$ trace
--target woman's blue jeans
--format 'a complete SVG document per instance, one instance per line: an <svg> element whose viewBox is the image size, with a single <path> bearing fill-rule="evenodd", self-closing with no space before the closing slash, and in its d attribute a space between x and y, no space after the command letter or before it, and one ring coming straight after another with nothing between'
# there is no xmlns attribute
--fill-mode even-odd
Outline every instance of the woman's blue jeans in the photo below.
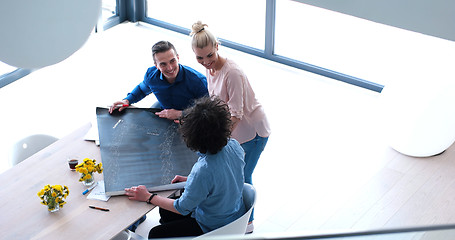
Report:
<svg viewBox="0 0 455 240"><path fill-rule="evenodd" d="M244 158L245 163L244 172L245 182L251 184L252 184L252 175L255 168L257 164L261 154L265 147L267 143L268 139L268 137L260 137L257 133L255 138L249 141L242 144L241 145L245 152L245 160ZM249 222L253 221L254 217L252 212Z"/></svg>

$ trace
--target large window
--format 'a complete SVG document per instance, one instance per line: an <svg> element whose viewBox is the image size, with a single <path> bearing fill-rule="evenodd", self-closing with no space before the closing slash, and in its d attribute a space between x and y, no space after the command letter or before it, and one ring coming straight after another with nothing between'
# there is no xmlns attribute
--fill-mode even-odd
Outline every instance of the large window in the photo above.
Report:
<svg viewBox="0 0 455 240"><path fill-rule="evenodd" d="M143 21L183 33L188 33L193 23L199 20L208 24L221 41L226 40L224 45L242 51L325 76L377 91L382 91L381 81L372 82L374 79L362 79L370 76L358 71L351 71L350 67L355 65L346 66L344 57L354 56L344 43L349 42L348 35L360 28L369 29L365 21L327 11L289 0L250 0L246 1L240 0L224 1L196 0L189 1L185 0L172 0L166 1L166 5L173 7L167 11L158 6L163 3L157 0L147 0L146 17ZM350 30L344 32L340 26ZM364 43L368 44L368 40L364 39Z"/></svg>
<svg viewBox="0 0 455 240"><path fill-rule="evenodd" d="M183 0L172 0L166 1L166 6L173 6L168 11L159 6L163 3L156 0L146 0L148 5L145 21L163 27L183 33L188 30L193 22L201 20L217 30L218 37L230 41L226 46L331 78L335 79L380 92L384 86L400 78L414 78L410 74L413 68L434 68L437 73L441 67L447 65L447 53L452 51L454 43L446 40L382 24L301 3L297 1L285 0L212 1L204 0L187 1ZM150 19L158 21L148 21Z"/></svg>
<svg viewBox="0 0 455 240"><path fill-rule="evenodd" d="M429 67L435 64L444 64L448 61L444 53L449 49L450 41L378 23L293 1L285 0L278 0L276 7L276 17L275 54L287 57L353 76L383 85L387 85L398 78L411 77L411 71L402 72L405 68L419 67Z"/></svg>
<svg viewBox="0 0 455 240"><path fill-rule="evenodd" d="M380 76L384 70L381 63L389 58L391 53L391 45L396 41L396 37L390 38L397 35L400 30L358 18L320 8L293 1L278 0L276 8L275 54L287 57L336 71L385 85L385 79Z"/></svg>

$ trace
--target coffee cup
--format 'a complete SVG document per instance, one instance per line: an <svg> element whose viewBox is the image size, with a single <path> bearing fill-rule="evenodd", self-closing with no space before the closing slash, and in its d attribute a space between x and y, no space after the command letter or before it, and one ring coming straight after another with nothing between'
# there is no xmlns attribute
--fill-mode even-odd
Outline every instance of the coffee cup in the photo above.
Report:
<svg viewBox="0 0 455 240"><path fill-rule="evenodd" d="M75 171L76 167L77 163L78 165L78 160L73 158L71 159L69 159L68 162L69 166L72 171Z"/></svg>

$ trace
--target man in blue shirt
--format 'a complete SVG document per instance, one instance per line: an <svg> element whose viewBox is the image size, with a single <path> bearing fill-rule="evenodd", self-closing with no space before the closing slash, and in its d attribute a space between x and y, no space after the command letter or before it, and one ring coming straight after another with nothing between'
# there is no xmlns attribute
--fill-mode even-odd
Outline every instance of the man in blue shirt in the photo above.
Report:
<svg viewBox="0 0 455 240"><path fill-rule="evenodd" d="M111 114L116 108L121 111L130 105L135 103L141 100L151 93L154 93L162 109L165 109L155 114L160 117L175 120L179 118L182 114L182 110L190 106L193 101L204 96L208 96L206 76L189 67L179 64L179 57L175 48L169 41L159 41L152 48L153 57L155 66L148 69L142 82L134 88L132 92L128 94L126 98L120 101L115 101L109 110Z"/></svg>

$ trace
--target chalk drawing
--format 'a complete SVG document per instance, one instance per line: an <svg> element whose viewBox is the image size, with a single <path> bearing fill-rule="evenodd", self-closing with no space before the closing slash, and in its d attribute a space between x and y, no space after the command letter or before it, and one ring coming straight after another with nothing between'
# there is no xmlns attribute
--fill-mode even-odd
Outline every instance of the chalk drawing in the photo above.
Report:
<svg viewBox="0 0 455 240"><path fill-rule="evenodd" d="M160 144L161 152L160 159L162 162L162 166L161 170L163 174L162 177L161 184L165 184L170 182L173 178L175 176L170 176L173 171L173 165L171 161L172 153L171 148L174 141L174 138L177 132L177 128L174 123L173 125L169 125L165 133L164 141Z"/></svg>
<svg viewBox="0 0 455 240"><path fill-rule="evenodd" d="M100 140L101 160L105 169L103 174L104 176L106 193L113 195L122 194L124 188L139 185L144 185L148 188L170 184L171 181L175 175L187 175L198 158L197 154L187 148L178 131L178 124L168 120L160 118L146 109L130 108L126 109L120 113L110 115L107 109L97 108L97 116Z"/></svg>

